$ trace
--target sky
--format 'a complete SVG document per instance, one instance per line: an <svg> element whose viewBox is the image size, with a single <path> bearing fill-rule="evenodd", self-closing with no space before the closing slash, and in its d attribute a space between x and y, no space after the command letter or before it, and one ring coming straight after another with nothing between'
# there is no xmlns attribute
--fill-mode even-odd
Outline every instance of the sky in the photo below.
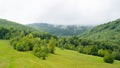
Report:
<svg viewBox="0 0 120 68"><path fill-rule="evenodd" d="M24 24L39 23L47 23L52 24L67 25L96 25L105 23L109 21L115 20L119 18L120 18L120 0L0 0L0 18L5 19L12 21L14 21L18 23Z"/></svg>

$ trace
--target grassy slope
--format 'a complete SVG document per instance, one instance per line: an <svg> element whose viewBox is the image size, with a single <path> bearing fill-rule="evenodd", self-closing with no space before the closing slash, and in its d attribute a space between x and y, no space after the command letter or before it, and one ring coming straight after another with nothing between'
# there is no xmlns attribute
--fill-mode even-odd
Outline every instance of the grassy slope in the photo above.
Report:
<svg viewBox="0 0 120 68"><path fill-rule="evenodd" d="M86 55L82 54L72 51L68 50L64 50L56 49L56 54L54 55L49 55L47 58L47 60L42 60L36 57L30 52L19 52L15 50L13 50L13 48L9 45L8 41L4 40L0 40L0 68L120 68L120 63L119 61L115 61L115 63L113 64L108 64L103 62L102 58L94 56Z"/></svg>

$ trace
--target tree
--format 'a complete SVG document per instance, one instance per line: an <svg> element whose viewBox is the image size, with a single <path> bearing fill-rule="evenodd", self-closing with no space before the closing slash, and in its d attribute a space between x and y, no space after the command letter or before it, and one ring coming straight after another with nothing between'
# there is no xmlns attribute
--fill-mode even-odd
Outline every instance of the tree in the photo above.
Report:
<svg viewBox="0 0 120 68"><path fill-rule="evenodd" d="M46 60L47 54L48 54L47 49L47 48L48 47L44 46L41 51L41 56L43 60Z"/></svg>
<svg viewBox="0 0 120 68"><path fill-rule="evenodd" d="M55 40L52 36L51 38L48 45L48 49L50 53L54 54L56 43L55 44Z"/></svg>
<svg viewBox="0 0 120 68"><path fill-rule="evenodd" d="M38 57L40 58L41 56L41 47L38 43L34 45L36 46L33 47L33 54Z"/></svg>
<svg viewBox="0 0 120 68"><path fill-rule="evenodd" d="M36 42L35 45L33 48L33 54L38 57L41 58L41 56L43 60L45 60L47 56L48 52L47 45L46 46L46 42L47 41L43 40L38 41L40 40L36 40L37 44Z"/></svg>
<svg viewBox="0 0 120 68"><path fill-rule="evenodd" d="M28 36L29 39L33 39L33 35L30 33Z"/></svg>
<svg viewBox="0 0 120 68"><path fill-rule="evenodd" d="M109 63L113 63L114 62L114 58L113 58L112 54L110 54L107 50L105 54L103 61L104 59L104 62Z"/></svg>

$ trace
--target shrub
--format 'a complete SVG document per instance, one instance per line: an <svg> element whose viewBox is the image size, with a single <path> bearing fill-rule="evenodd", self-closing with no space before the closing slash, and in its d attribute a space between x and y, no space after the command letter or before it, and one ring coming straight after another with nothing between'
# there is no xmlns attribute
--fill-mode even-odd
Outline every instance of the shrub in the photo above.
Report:
<svg viewBox="0 0 120 68"><path fill-rule="evenodd" d="M104 57L105 51L106 50L101 49L99 50L98 51L98 55L102 57Z"/></svg>
<svg viewBox="0 0 120 68"><path fill-rule="evenodd" d="M112 54L114 57L114 59L119 60L120 60L120 52L118 51L113 52Z"/></svg>
<svg viewBox="0 0 120 68"><path fill-rule="evenodd" d="M78 51L79 53L83 53L83 49L84 47L83 46L79 46Z"/></svg>
<svg viewBox="0 0 120 68"><path fill-rule="evenodd" d="M21 44L23 43L17 43L16 48L16 50L20 51L24 51L24 45Z"/></svg>
<svg viewBox="0 0 120 68"><path fill-rule="evenodd" d="M109 63L113 63L114 62L114 58L113 58L112 54L111 54L107 51L104 56L104 62Z"/></svg>

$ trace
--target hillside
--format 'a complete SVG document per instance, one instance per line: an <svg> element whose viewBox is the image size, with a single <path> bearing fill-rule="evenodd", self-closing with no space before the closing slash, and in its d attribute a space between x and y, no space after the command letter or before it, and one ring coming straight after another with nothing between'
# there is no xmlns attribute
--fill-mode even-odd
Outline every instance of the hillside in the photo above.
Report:
<svg viewBox="0 0 120 68"><path fill-rule="evenodd" d="M117 19L117 20L106 23L101 25L97 26L94 28L88 31L87 31L81 35L80 36L80 37L94 40L107 41L113 42L119 44L120 44L119 42L120 40L120 19Z"/></svg>
<svg viewBox="0 0 120 68"><path fill-rule="evenodd" d="M15 22L6 20L7 19L0 19L0 27L9 28L13 28L17 29L22 30L34 31L35 29L32 28L21 24L19 24Z"/></svg>
<svg viewBox="0 0 120 68"><path fill-rule="evenodd" d="M38 58L33 55L31 51L27 52L20 52L13 49L12 46L10 46L8 41L6 40L0 40L0 68L120 68L120 61L115 61L115 63L111 64L110 64L103 62L103 59L99 57L95 56L87 55L78 53L74 51L68 50L62 50L58 48L56 48L56 50L55 54L50 54L47 58L47 60L43 60Z"/></svg>
<svg viewBox="0 0 120 68"><path fill-rule="evenodd" d="M33 24L29 24L28 26L35 28L39 30L47 32L55 35L64 36L70 36L77 35L81 34L87 30L93 28L93 26L84 26L70 25L66 25L68 26L62 25L56 25L44 23L35 23Z"/></svg>
<svg viewBox="0 0 120 68"><path fill-rule="evenodd" d="M52 35L45 32L39 31L41 30L37 30L34 28L30 27L20 24L19 24L15 22L9 21L5 19L0 19L0 39L8 39L18 36L23 36L28 34L31 33L36 37L41 37L42 39L48 37L46 38L50 38Z"/></svg>

